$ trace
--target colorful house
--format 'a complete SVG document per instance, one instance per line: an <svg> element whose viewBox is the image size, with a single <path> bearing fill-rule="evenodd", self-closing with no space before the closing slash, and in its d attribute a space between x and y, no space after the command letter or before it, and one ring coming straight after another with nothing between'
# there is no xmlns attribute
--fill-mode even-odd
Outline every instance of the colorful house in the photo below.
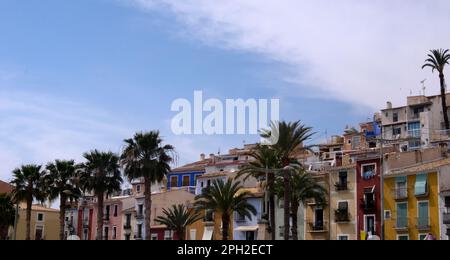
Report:
<svg viewBox="0 0 450 260"><path fill-rule="evenodd" d="M33 205L31 215L31 240L59 240L59 233L60 229L59 222L59 210L54 209L50 208L40 205ZM26 207L21 206L19 212L19 217L18 221L16 239L19 240L25 240L26 236Z"/></svg>
<svg viewBox="0 0 450 260"><path fill-rule="evenodd" d="M398 169L393 169L385 174L384 188L385 216L385 240L424 240L428 234L432 234L436 239L441 239L445 237L441 233L441 224L440 220L442 212L441 210L445 205L440 206L440 177L448 180L450 172L450 158L446 158L428 162L422 162L418 164Z"/></svg>
<svg viewBox="0 0 450 260"><path fill-rule="evenodd" d="M305 240L330 240L330 214L328 205L318 204L314 199L310 199L312 200L307 201L305 207ZM329 192L329 178L327 172L309 172L315 179L316 177L317 182L327 189L327 192Z"/></svg>

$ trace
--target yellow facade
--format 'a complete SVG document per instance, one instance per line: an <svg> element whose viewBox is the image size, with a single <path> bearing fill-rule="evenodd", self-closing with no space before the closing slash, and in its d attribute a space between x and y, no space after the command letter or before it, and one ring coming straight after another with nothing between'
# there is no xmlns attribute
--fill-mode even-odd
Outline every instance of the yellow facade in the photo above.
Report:
<svg viewBox="0 0 450 260"><path fill-rule="evenodd" d="M222 240L222 219L221 214L215 213L214 214L214 221L205 221L205 218L203 218L191 225L187 228L187 236L189 240L202 240L206 228L210 227L214 229L212 237L212 240ZM229 234L229 240L233 240L233 221L231 217L230 221ZM204 210L203 210L202 214L205 215ZM195 236L195 239L191 239L194 238Z"/></svg>
<svg viewBox="0 0 450 260"><path fill-rule="evenodd" d="M315 200L310 200L305 203L305 221L306 219L305 228L305 240L330 240L330 211L328 205L322 205L316 204ZM326 188L329 195L329 189L330 187L328 173L320 172L310 172L319 184Z"/></svg>
<svg viewBox="0 0 450 260"><path fill-rule="evenodd" d="M423 174L421 172L395 175L385 176L384 189L385 229L385 240L398 240L402 239L415 240L423 239L429 232L438 238L440 233L439 221L438 188L438 173L435 171L427 173L427 185L428 191L426 195L420 196L416 196L415 192L416 186L417 176ZM428 213L429 221L428 225L419 224L418 220L419 214L419 203L428 203ZM406 204L407 210L406 220L402 221L403 217L400 217L397 209L399 204ZM399 189L396 183L398 177L406 178L406 188Z"/></svg>
<svg viewBox="0 0 450 260"><path fill-rule="evenodd" d="M44 240L59 240L59 211L54 209L44 207L36 205L33 205L31 215L31 240L39 239L40 236ZM26 207L21 206L19 213L19 219L17 229L17 240L25 240L26 236Z"/></svg>

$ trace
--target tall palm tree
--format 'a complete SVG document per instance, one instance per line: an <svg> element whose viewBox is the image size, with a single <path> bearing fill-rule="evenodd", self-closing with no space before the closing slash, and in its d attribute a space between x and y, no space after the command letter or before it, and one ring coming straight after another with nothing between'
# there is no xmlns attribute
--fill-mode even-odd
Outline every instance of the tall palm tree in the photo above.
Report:
<svg viewBox="0 0 450 260"><path fill-rule="evenodd" d="M154 183L161 182L171 170L169 163L173 162L174 147L170 145L162 145L163 141L158 130L145 133L136 133L133 139L129 139L125 140L126 146L123 151L120 160L121 165L124 167L124 173L130 181L137 178L144 178L145 214L145 232L147 241L151 239L151 206L152 202L151 197L151 185Z"/></svg>
<svg viewBox="0 0 450 260"><path fill-rule="evenodd" d="M6 240L8 235L8 231L9 227L13 225L15 220L15 212L14 205L10 196L6 194L0 194L0 240Z"/></svg>
<svg viewBox="0 0 450 260"><path fill-rule="evenodd" d="M121 185L123 181L121 175L118 155L111 152L102 152L95 150L83 155L86 161L82 166L82 172L80 178L80 185L83 191L93 192L97 197L98 210L97 219L97 231L96 240L102 240L104 207L104 199L113 193L121 190Z"/></svg>
<svg viewBox="0 0 450 260"><path fill-rule="evenodd" d="M48 199L52 201L59 197L60 201L59 223L60 225L60 240L64 240L64 229L65 213L67 206L67 202L70 201L70 202L77 201L81 195L81 191L78 184L77 171L77 166L73 160L68 161L60 160L55 161L46 165L47 173L45 176L45 185L47 192Z"/></svg>
<svg viewBox="0 0 450 260"><path fill-rule="evenodd" d="M303 144L310 139L314 134L311 127L304 126L300 121L286 123L284 121L276 123L272 122L270 130L262 130L261 136L264 138L269 138L274 134L278 134L278 142L271 146L277 153L283 167L282 174L283 172L284 190L284 228L285 226L284 235L284 239L289 241L291 195L290 186L290 175L292 170L287 168L291 164L298 164L293 158L295 154L311 148Z"/></svg>
<svg viewBox="0 0 450 260"><path fill-rule="evenodd" d="M225 241L229 239L229 233L230 223L233 212L236 212L241 215L250 219L252 218L252 214L256 216L257 212L254 206L247 202L247 198L249 197L250 193L246 191L241 191L242 187L240 182L235 182L230 178L225 182L222 180L217 180L213 182L213 184L205 189L202 194L197 196L195 204L199 209L207 210L211 210L220 214L221 214L223 227L222 228L222 239Z"/></svg>
<svg viewBox="0 0 450 260"><path fill-rule="evenodd" d="M445 126L445 130L449 130L450 126L449 119L447 111L446 90L444 70L445 66L449 64L450 58L449 50L439 49L429 51L432 54L428 54L428 59L426 59L425 63L422 67L422 69L429 67L431 68L433 73L436 69L438 71L440 80L441 100Z"/></svg>
<svg viewBox="0 0 450 260"><path fill-rule="evenodd" d="M275 223L275 190L274 192L275 184L275 173L269 170L283 168L279 157L276 151L269 146L265 145L259 145L249 154L254 160L243 166L238 173L238 177L245 176L244 181L251 177L258 179L266 179L266 192L268 192L269 212L268 221L269 219L269 231L272 240L276 240Z"/></svg>
<svg viewBox="0 0 450 260"><path fill-rule="evenodd" d="M291 210L292 228L291 228L293 240L298 240L298 216L297 216L300 205L305 203L309 199L314 199L316 203L322 205L326 204L327 189L321 185L320 185L312 175L306 172L301 167L292 172L291 176L291 185L290 190L292 195L291 198ZM283 196L284 192L284 181L279 177L276 182L276 192L279 196Z"/></svg>
<svg viewBox="0 0 450 260"><path fill-rule="evenodd" d="M172 207L168 209L163 209L164 216L159 216L154 220L162 225L166 225L169 230L177 231L178 239L181 240L185 240L186 233L186 229L188 226L193 224L202 218L201 214L188 209L185 205L181 204L177 205L172 205Z"/></svg>
<svg viewBox="0 0 450 260"><path fill-rule="evenodd" d="M14 186L13 193L13 200L18 202L25 201L26 203L26 240L31 240L31 219L32 205L34 200L45 201L45 196L43 188L43 180L44 172L41 170L43 166L35 165L24 165L18 168L13 171L14 180L10 183Z"/></svg>

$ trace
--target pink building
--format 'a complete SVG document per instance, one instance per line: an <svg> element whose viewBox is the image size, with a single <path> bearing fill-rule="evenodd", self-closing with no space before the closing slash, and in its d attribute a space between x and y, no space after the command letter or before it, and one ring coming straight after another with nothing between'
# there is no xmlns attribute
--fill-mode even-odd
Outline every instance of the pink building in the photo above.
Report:
<svg viewBox="0 0 450 260"><path fill-rule="evenodd" d="M122 214L121 216L122 208L122 200L130 196L125 196L123 197L115 197L105 200L103 210L104 214L103 219L103 227L102 236L103 240L121 240L122 236ZM97 214L98 210L96 202L93 206L93 210L91 211L89 224L90 223L89 229L90 235L90 239L95 239L97 232Z"/></svg>

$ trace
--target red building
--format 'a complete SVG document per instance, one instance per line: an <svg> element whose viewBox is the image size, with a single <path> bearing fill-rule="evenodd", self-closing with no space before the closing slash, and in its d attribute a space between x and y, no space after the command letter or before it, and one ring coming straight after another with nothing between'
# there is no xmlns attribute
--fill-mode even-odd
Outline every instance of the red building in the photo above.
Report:
<svg viewBox="0 0 450 260"><path fill-rule="evenodd" d="M370 234L380 236L381 232L381 177L380 154L378 149L371 151L364 151L364 153L355 154L356 168L357 189L356 200L359 205L357 208L358 241L361 239L362 232L365 232L367 238Z"/></svg>

